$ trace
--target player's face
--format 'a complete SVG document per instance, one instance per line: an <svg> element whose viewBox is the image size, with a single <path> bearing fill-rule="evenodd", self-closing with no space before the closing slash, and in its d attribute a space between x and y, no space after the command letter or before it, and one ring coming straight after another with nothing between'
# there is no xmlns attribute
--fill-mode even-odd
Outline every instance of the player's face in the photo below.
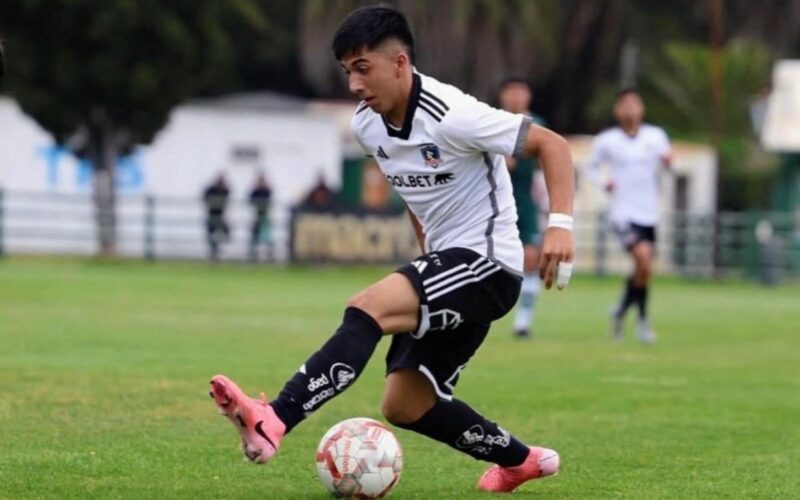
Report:
<svg viewBox="0 0 800 500"><path fill-rule="evenodd" d="M505 86L501 91L499 97L501 107L505 110L515 113L525 113L529 112L532 94L528 86L520 83L512 83Z"/></svg>
<svg viewBox="0 0 800 500"><path fill-rule="evenodd" d="M615 116L620 123L633 124L640 124L644 118L645 109L643 101L637 94L631 93L622 96L618 99L615 105L614 112Z"/></svg>
<svg viewBox="0 0 800 500"><path fill-rule="evenodd" d="M346 56L340 61L348 80L349 90L367 103L376 113L385 114L392 110L402 97L402 79L403 71L407 63L407 57L404 53L393 51L389 48L370 51L365 50L358 53Z"/></svg>

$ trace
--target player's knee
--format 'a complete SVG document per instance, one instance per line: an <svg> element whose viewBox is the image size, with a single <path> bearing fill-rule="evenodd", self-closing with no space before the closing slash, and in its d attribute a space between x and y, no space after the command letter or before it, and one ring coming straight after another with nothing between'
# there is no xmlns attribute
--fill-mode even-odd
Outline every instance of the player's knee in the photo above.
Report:
<svg viewBox="0 0 800 500"><path fill-rule="evenodd" d="M381 412L385 419L393 425L398 426L409 425L419 420L425 413L423 409L417 405L409 404L406 401L388 398L386 398L382 401L381 408Z"/></svg>
<svg viewBox="0 0 800 500"><path fill-rule="evenodd" d="M374 291L370 288L368 288L358 293L354 296L350 298L347 304L348 307L353 307L361 310L372 316L377 321L379 322L377 302Z"/></svg>

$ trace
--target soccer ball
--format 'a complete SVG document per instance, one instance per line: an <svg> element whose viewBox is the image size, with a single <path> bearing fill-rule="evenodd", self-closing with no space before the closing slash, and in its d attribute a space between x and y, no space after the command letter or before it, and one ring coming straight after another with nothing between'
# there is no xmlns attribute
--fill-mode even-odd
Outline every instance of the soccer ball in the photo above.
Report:
<svg viewBox="0 0 800 500"><path fill-rule="evenodd" d="M321 440L316 453L316 463L319 477L326 488L336 497L353 497L363 499L380 498L389 494L399 480L403 465L401 448L393 433L380 422L367 418L353 418L338 423L328 430Z"/></svg>

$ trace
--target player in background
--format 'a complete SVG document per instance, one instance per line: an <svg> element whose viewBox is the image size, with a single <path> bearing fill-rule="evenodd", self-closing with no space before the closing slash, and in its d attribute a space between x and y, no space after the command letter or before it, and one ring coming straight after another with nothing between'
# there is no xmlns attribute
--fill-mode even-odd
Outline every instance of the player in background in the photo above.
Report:
<svg viewBox="0 0 800 500"><path fill-rule="evenodd" d="M616 341L623 337L624 317L629 307L635 304L638 310L637 333L638 339L645 343L652 343L657 339L648 319L648 302L649 286L655 252L656 230L659 214L659 171L670 167L672 154L668 136L662 128L643 122L645 107L639 92L632 89L624 89L618 95L613 109L618 126L606 130L596 136L587 166L587 175L597 184L611 195L610 220L614 231L633 260L634 272L626 281L620 302L612 311L612 336ZM610 166L610 177L603 179L600 169L605 162Z"/></svg>
<svg viewBox="0 0 800 500"><path fill-rule="evenodd" d="M538 206L533 194L535 172L538 168L538 161L534 158L517 158L510 156L505 159L511 175L514 197L518 216L517 225L524 250L523 279L520 296L517 304L514 325L514 333L517 338L524 339L533 337L533 324L536 300L540 290L540 281L537 271L539 260L539 245L541 237L539 229L539 213ZM529 116L534 124L544 126L542 118L529 114L533 95L532 90L526 80L519 78L508 78L501 86L499 92L499 102L502 109L510 112Z"/></svg>
<svg viewBox="0 0 800 500"><path fill-rule="evenodd" d="M334 35L333 50L347 77L349 89L362 100L352 118L352 130L367 156L371 156L406 203L424 255L355 295L348 303L341 325L322 347L305 361L273 402L248 398L227 376L213 376L211 393L221 413L239 430L247 457L262 464L274 456L284 436L322 405L347 389L361 374L383 335L392 335L386 362L386 384L381 410L388 422L438 441L472 457L494 464L481 478L477 487L486 491L511 491L529 480L557 473L560 459L554 450L525 444L452 394L460 374L488 333L491 322L509 312L519 296L524 254L515 224L516 214L505 156L538 156L548 181L552 211L550 224L543 238L540 271L546 288L567 286L574 249L571 218L574 187L574 169L567 141L548 130L531 124L529 117L495 109L449 85L417 72L413 65L414 41L405 16L387 6L366 6L351 12Z"/></svg>

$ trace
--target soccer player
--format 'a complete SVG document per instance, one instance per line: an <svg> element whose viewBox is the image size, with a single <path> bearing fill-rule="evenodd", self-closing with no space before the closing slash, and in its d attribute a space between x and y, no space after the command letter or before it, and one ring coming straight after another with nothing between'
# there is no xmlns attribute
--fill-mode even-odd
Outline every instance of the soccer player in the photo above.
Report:
<svg viewBox="0 0 800 500"><path fill-rule="evenodd" d="M644 123L645 106L639 93L632 89L625 89L618 94L614 108L614 114L619 125L600 133L595 139L587 166L588 176L611 195L610 222L621 243L631 256L634 264L634 273L626 280L622 297L612 314L612 337L619 341L623 335L624 317L629 307L635 304L638 309L637 334L639 340L645 343L655 342L656 336L650 325L647 312L648 290L655 250L656 232L655 227L658 221L658 174L662 167L669 167L671 162L671 148L666 132L659 127ZM611 177L604 181L599 169L604 162L611 166Z"/></svg>
<svg viewBox="0 0 800 500"><path fill-rule="evenodd" d="M535 158L517 158L510 156L505 159L509 169L518 218L517 225L524 249L523 280L514 323L514 332L516 337L521 339L532 338L532 328L535 304L540 288L540 280L536 271L539 259L539 251L538 247L540 240L538 206L533 196L534 175L539 165ZM501 108L512 113L528 115L533 95L530 86L525 80L518 78L508 78L501 86L499 92L499 100ZM538 125L543 125L543 121L537 117L530 115L532 122Z"/></svg>
<svg viewBox="0 0 800 500"><path fill-rule="evenodd" d="M547 178L554 215L544 236L540 271L546 287L564 288L569 278L574 247L571 224L574 172L569 146L563 138L534 124L525 116L494 109L455 88L417 72L414 67L414 41L406 19L400 12L384 6L368 6L355 10L340 24L333 41L333 50L347 77L350 90L362 99L352 119L353 132L366 153L371 156L406 203L424 255L355 295L347 304L341 325L320 349L305 361L272 402L248 398L227 376L213 376L211 394L218 407L240 432L246 456L262 464L274 456L284 436L323 404L347 389L359 376L383 335L392 335L381 412L390 423L426 436L476 458L495 464L480 479L479 488L488 491L510 491L529 480L557 473L560 456L550 448L530 447L452 395L459 376L484 339L492 322L507 313L518 299L523 265L523 250L515 225L516 216L505 156L539 156Z"/></svg>

